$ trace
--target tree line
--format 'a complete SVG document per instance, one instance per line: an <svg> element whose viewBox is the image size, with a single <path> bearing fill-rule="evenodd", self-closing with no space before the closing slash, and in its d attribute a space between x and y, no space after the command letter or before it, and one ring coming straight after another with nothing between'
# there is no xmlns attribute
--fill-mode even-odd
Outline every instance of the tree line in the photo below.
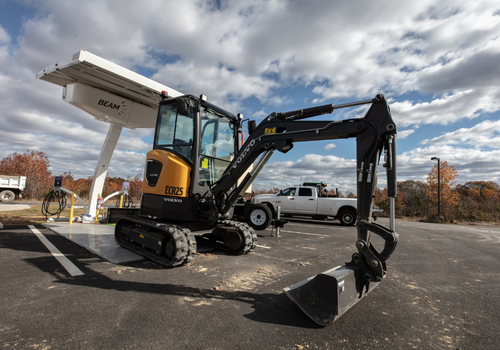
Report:
<svg viewBox="0 0 500 350"><path fill-rule="evenodd" d="M447 222L462 221L500 221L500 186L492 181L470 181L463 184L457 184L458 174L454 167L442 160L440 172L440 181L441 203L440 213ZM398 195L395 201L395 212L397 217L406 217L419 218L429 221L434 220L438 213L438 166L436 163L429 173L426 182L410 180L402 181L397 183L397 189ZM53 189L54 176L49 169L50 162L48 158L43 152L27 150L24 154L14 153L2 159L0 163L0 175L27 176L26 188L23 196L28 199L37 200L42 200L46 194ZM102 194L103 198L122 189L123 182L128 181L130 185L129 193L135 202L140 199L142 192L142 177L140 174L133 177L122 178L107 176ZM75 179L70 171L62 174L64 187L74 192L83 199L88 199L93 177ZM377 187L375 191L375 204L387 214L389 210L389 200L387 196L387 189L381 189ZM253 195L278 192L278 187L268 190L255 191ZM343 194L339 191L339 197L355 197L354 193ZM335 194L335 190L330 190L330 194Z"/></svg>
<svg viewBox="0 0 500 350"><path fill-rule="evenodd" d="M26 176L26 187L23 193L23 198L31 200L42 200L54 187L54 181L55 175L49 169L50 162L47 156L43 152L26 150L28 151L22 154L14 153L2 159L0 163L0 175L22 176ZM134 201L139 200L142 193L142 176L128 177L124 178L118 177L110 177L108 173L101 196L104 198L113 193L121 190L124 181L129 182L129 194ZM71 172L65 172L59 176L63 177L62 187L63 187L73 192L83 199L88 200L93 179L93 175L86 178L75 179Z"/></svg>
<svg viewBox="0 0 500 350"><path fill-rule="evenodd" d="M492 181L470 181L463 184L457 184L458 173L454 167L442 160L440 172L440 191L441 198L440 213L446 222L465 221L496 221L500 221L500 186ZM397 197L395 201L395 211L396 217L404 217L421 218L427 221L434 221L438 214L438 164L435 164L428 176L426 182L420 181L408 180L397 183ZM387 196L387 189L381 189L377 188L375 192L375 204L389 213L389 200Z"/></svg>

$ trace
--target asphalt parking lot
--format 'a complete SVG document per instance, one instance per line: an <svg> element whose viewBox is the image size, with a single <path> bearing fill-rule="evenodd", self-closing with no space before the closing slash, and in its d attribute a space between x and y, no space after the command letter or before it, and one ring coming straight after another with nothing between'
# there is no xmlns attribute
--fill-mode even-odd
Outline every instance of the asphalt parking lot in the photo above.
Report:
<svg viewBox="0 0 500 350"><path fill-rule="evenodd" d="M5 227L0 233L0 348L7 349L411 349L497 349L500 316L499 267L500 227L463 226L396 221L400 242L393 256L388 262L388 278L332 325L321 328L305 316L282 292L283 288L348 261L355 250L356 231L354 227L342 227L335 221L315 222L298 220L287 224L280 237L270 237L271 230L259 231L259 248L245 256L233 256L213 251L197 254L195 261L186 267L167 269L147 261L116 265L107 262L60 236L42 227L36 228L81 271L82 275L72 276L48 250L28 227Z"/></svg>

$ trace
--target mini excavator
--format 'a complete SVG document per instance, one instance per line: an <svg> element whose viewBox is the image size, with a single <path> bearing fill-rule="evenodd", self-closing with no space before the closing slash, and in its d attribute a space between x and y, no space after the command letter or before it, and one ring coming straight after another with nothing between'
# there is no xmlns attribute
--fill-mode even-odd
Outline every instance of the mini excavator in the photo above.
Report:
<svg viewBox="0 0 500 350"><path fill-rule="evenodd" d="M394 199L396 195L396 127L384 96L380 94L372 99L336 105L330 104L298 110L270 114L257 126L254 120L248 123L249 136L242 146L238 141L242 133L243 115L236 116L209 102L204 94L199 97L191 95L171 98L164 92L159 106L153 149L148 152L145 166L140 215L122 217L116 222L115 237L118 244L147 258L168 267L185 265L192 261L198 244L208 245L233 254L245 254L255 249L257 237L253 229L245 223L232 220L234 205L256 177L276 150L285 153L291 150L295 142L356 138L357 150L357 252L344 267L323 273L314 278L285 289L286 294L310 317L319 324L324 325L331 323L376 286L386 275L386 261L394 251L398 240L394 227ZM387 175L390 204L390 228L371 222L378 168L382 151ZM364 117L337 121L305 120L313 117L332 113L337 109L364 105L371 104ZM370 239L371 232L380 236L385 243L381 252L377 251Z"/></svg>

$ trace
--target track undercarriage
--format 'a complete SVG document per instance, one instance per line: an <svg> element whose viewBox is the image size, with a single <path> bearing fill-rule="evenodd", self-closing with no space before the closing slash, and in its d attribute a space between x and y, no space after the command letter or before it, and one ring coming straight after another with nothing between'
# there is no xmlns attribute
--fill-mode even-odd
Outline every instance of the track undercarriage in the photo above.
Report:
<svg viewBox="0 0 500 350"><path fill-rule="evenodd" d="M228 220L219 221L217 225L212 232L196 236L188 229L176 224L161 222L145 217L135 216L123 217L117 222L115 230L115 239L119 245L149 259L167 267L175 267L189 264L195 257L197 246L197 241L202 244L237 255L245 254L255 249L257 238L255 232L247 224Z"/></svg>

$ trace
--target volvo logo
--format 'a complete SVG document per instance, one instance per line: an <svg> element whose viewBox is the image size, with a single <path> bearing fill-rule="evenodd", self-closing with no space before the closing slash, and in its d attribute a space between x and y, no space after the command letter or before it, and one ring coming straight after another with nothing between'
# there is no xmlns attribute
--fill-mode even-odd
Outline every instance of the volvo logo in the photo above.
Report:
<svg viewBox="0 0 500 350"><path fill-rule="evenodd" d="M256 142L254 138L245 149L242 154L238 157L235 163L235 164L231 167L235 169L242 161L246 156L252 147Z"/></svg>

